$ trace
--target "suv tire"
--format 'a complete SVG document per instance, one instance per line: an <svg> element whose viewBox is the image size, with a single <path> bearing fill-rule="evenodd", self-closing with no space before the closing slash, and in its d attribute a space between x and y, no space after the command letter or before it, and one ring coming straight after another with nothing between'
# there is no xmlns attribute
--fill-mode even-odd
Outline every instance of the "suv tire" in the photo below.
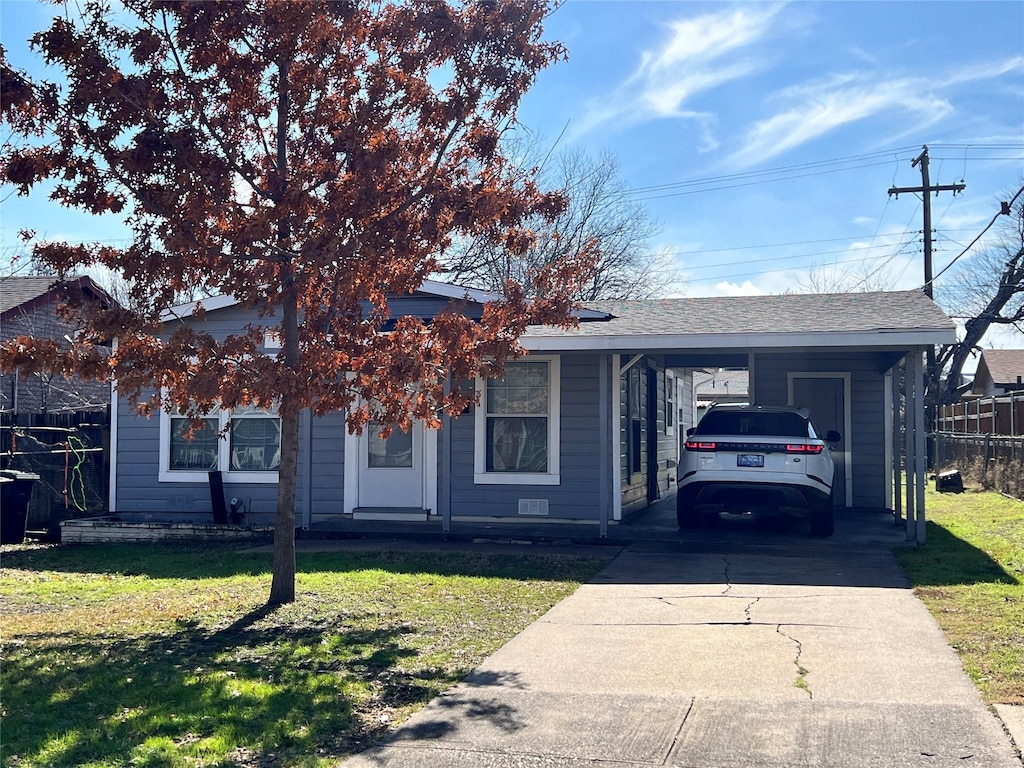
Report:
<svg viewBox="0 0 1024 768"><path fill-rule="evenodd" d="M829 537L833 535L834 531L834 489L824 502L814 507L811 516L811 532L813 536L820 537Z"/></svg>
<svg viewBox="0 0 1024 768"><path fill-rule="evenodd" d="M677 510L677 520L678 526L682 529L695 529L699 527L699 515L693 499L689 493L685 490L680 490L677 494L676 502Z"/></svg>

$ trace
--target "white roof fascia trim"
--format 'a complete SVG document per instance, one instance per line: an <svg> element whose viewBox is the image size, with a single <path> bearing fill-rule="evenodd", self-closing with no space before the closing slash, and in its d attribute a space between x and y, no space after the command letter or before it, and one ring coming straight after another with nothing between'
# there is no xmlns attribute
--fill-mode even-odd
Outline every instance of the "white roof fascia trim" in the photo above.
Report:
<svg viewBox="0 0 1024 768"><path fill-rule="evenodd" d="M481 303L499 300L503 298L500 294L485 291L477 289L443 283L425 279L417 290L421 292L456 299L469 299Z"/></svg>
<svg viewBox="0 0 1024 768"><path fill-rule="evenodd" d="M681 349L766 348L814 347L905 346L939 345L954 343L956 339L954 330L919 329L915 330L824 333L705 334L666 335L640 334L597 336L531 336L527 334L520 338L520 342L528 351L592 351L647 350Z"/></svg>
<svg viewBox="0 0 1024 768"><path fill-rule="evenodd" d="M179 319L183 319L194 315L199 305L206 311L218 310L238 304L239 300L233 296L224 294L198 300L174 306L162 312L160 318L161 323Z"/></svg>

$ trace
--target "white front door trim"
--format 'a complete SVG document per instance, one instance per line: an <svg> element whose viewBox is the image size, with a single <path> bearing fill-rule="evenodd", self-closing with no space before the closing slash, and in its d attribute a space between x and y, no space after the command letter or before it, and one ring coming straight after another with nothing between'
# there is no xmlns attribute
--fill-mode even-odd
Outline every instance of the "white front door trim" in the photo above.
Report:
<svg viewBox="0 0 1024 768"><path fill-rule="evenodd" d="M438 430L427 428L424 424L423 431L422 491L422 508L427 509L433 515L440 514L437 501L438 491ZM345 428L344 461L343 513L352 514L356 507L360 507L359 496L361 452L361 442L365 436L365 429L363 435L353 435Z"/></svg>

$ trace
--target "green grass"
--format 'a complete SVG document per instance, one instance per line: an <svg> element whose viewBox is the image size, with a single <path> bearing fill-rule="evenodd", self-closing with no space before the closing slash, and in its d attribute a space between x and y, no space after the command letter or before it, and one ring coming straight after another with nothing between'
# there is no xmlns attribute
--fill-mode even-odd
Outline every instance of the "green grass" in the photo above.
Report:
<svg viewBox="0 0 1024 768"><path fill-rule="evenodd" d="M915 591L933 614L987 702L1024 704L1024 503L990 492L967 492L963 494L939 494L930 490L926 502L928 521L926 545L922 548L897 550L897 557L914 585Z"/></svg>
<svg viewBox="0 0 1024 768"><path fill-rule="evenodd" d="M324 553L299 555L298 601L271 612L262 607L269 590L270 556L245 553L229 546L95 546L16 548L4 552L0 570L2 685L0 764L7 767L51 766L189 768L200 766L326 766L369 745L439 692L451 686L489 654L595 573L605 560L562 557L436 553Z"/></svg>

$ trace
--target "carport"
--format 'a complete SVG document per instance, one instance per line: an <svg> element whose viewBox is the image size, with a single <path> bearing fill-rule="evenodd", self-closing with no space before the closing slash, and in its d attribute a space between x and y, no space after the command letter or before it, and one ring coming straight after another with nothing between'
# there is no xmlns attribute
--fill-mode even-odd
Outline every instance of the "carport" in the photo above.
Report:
<svg viewBox="0 0 1024 768"><path fill-rule="evenodd" d="M932 300L919 291L844 294L806 294L587 303L607 319L584 322L572 329L534 327L522 338L530 353L599 356L598 432L606 450L601 453L597 476L601 491L600 532L607 537L609 527L673 494L680 439L692 422L692 373L712 368L746 368L753 402L764 405L808 406L819 430L835 429L844 435L834 454L842 483L839 514L849 510L886 510L905 522L907 541L925 541L926 430L924 415L924 357L929 347L955 341L955 325Z"/></svg>

